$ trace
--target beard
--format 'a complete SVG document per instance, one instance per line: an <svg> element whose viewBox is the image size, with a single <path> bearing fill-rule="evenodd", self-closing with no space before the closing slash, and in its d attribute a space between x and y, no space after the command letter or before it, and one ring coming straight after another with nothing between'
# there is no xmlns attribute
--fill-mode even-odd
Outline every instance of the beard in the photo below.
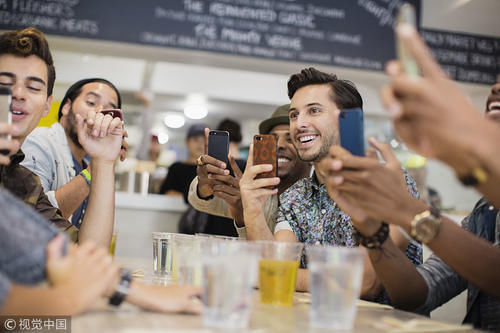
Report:
<svg viewBox="0 0 500 333"><path fill-rule="evenodd" d="M304 153L308 153L306 152L302 152L303 154L295 147L297 151L298 152L298 156L301 161L308 162L317 162L321 160L327 156L332 145L338 145L340 141L339 138L338 132L335 132L330 135L326 136L321 136L324 140L319 150L316 154L309 156L304 156ZM295 142L294 145L295 146Z"/></svg>
<svg viewBox="0 0 500 333"><path fill-rule="evenodd" d="M83 149L83 148L78 139L78 136L76 128L77 124L76 118L71 106L69 111L68 114L66 124L66 131L70 139L78 148Z"/></svg>

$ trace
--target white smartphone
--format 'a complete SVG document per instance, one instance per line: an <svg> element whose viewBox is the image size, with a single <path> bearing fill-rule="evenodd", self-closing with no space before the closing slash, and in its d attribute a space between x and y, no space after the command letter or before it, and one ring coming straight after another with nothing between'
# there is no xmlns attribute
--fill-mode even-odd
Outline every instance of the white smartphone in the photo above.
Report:
<svg viewBox="0 0 500 333"><path fill-rule="evenodd" d="M396 33L395 37L396 41L396 50L398 58L403 68L407 75L415 77L419 75L419 69L417 64L414 58ZM402 23L409 24L416 28L416 12L414 6L405 2L400 8L397 16L396 23L395 27Z"/></svg>

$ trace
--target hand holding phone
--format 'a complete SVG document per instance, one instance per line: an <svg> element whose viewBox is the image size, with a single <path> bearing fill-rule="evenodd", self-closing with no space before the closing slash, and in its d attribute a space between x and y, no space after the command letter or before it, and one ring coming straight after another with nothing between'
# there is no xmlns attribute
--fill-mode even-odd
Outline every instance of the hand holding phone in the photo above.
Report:
<svg viewBox="0 0 500 333"><path fill-rule="evenodd" d="M363 111L359 107L354 109L345 109L340 111L339 118L339 128L340 144L343 148L347 150L352 154L358 156L365 156L364 130Z"/></svg>
<svg viewBox="0 0 500 333"><path fill-rule="evenodd" d="M253 165L264 164L269 164L273 166L273 170L268 172L258 174L255 178L270 178L277 177L278 158L277 157L277 140L275 135L255 135L253 141Z"/></svg>

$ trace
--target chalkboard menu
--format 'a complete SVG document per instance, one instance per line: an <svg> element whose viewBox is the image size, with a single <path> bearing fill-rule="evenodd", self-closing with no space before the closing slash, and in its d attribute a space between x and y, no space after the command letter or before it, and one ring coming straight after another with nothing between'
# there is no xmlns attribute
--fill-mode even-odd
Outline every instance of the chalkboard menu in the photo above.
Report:
<svg viewBox="0 0 500 333"><path fill-rule="evenodd" d="M0 29L17 29L32 25L49 34L205 51L316 64L322 64L379 71L383 70L385 62L395 57L393 26L397 10L405 0L143 0L128 1L118 0L0 0ZM453 78L461 81L490 84L494 82L500 67L500 39L444 32L424 29L423 36L440 62ZM409 0L416 8L420 14L420 0Z"/></svg>
<svg viewBox="0 0 500 333"><path fill-rule="evenodd" d="M79 37L226 53L239 55L376 70L382 70L386 61L395 57L393 26L396 13L404 0L202 0L138 0L134 1L112 0L0 0L0 29L15 29L33 25L48 34ZM416 8L420 13L420 0L409 0Z"/></svg>
<svg viewBox="0 0 500 333"><path fill-rule="evenodd" d="M500 73L500 38L495 38L465 34L461 34L427 29L421 31L422 36L426 42L431 48L436 59L438 60L449 76L459 81L477 83L492 84L496 82L497 75Z"/></svg>

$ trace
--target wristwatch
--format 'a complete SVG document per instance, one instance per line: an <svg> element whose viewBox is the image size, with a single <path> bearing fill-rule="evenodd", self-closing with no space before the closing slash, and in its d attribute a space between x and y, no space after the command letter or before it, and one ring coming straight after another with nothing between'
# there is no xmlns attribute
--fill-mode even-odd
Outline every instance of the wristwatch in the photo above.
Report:
<svg viewBox="0 0 500 333"><path fill-rule="evenodd" d="M434 208L430 208L430 209L416 215L411 223L411 236L415 239L425 244L429 242L436 237L440 229L441 221L439 210Z"/></svg>
<svg viewBox="0 0 500 333"><path fill-rule="evenodd" d="M120 271L121 278L119 283L118 284L115 288L115 292L113 294L109 299L109 304L115 306L119 306L123 301L129 293L130 287L130 285L132 281L132 276L131 272L127 270L122 268Z"/></svg>

